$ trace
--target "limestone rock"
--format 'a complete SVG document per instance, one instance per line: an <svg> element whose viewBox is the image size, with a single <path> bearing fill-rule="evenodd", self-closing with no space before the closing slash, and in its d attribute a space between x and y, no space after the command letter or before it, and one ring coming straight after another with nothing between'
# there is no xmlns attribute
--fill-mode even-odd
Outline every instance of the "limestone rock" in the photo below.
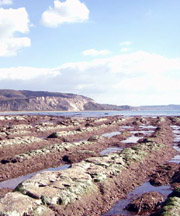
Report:
<svg viewBox="0 0 180 216"><path fill-rule="evenodd" d="M41 205L42 204L41 200L37 200L29 197L17 192L9 192L11 193L7 193L0 201L0 215L7 216L22 216L26 213L27 214L33 210L35 208Z"/></svg>

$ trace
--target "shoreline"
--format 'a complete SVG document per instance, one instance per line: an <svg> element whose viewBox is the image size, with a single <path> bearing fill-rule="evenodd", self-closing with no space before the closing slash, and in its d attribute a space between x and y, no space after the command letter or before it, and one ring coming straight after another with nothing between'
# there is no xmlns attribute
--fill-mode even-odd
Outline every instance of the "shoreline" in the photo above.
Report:
<svg viewBox="0 0 180 216"><path fill-rule="evenodd" d="M116 111L118 110L84 110L82 111L4 111L0 112L0 116L2 112L3 113L16 113L17 112L18 113L23 112L27 113L31 113L46 112L53 112L51 113L57 112L59 112L62 113L60 112L65 113L63 112L72 113L78 113L76 112L80 113L79 112L85 113L83 112L119 112L123 111L123 112L127 110Z"/></svg>
<svg viewBox="0 0 180 216"><path fill-rule="evenodd" d="M100 117L120 115L123 116L144 116L148 117L167 116L180 116L180 110L159 110L155 111L155 110L150 111L144 110L145 111L133 110L124 110L120 111L114 110L95 110L89 111L84 110L82 111L8 111L0 112L0 116L18 116L22 115L35 116L45 116L43 115L50 116L57 116L76 117Z"/></svg>

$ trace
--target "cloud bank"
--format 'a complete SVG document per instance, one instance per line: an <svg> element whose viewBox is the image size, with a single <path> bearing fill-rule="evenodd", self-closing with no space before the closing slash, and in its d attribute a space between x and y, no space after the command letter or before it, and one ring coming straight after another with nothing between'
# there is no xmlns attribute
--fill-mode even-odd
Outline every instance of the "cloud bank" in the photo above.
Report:
<svg viewBox="0 0 180 216"><path fill-rule="evenodd" d="M103 103L138 105L142 105L176 103L179 101L180 91L180 59L167 58L159 55L149 53L142 51L125 54L115 56L108 58L95 59L92 61L87 62L66 63L55 68L43 69L23 67L15 68L8 68L0 69L0 84L1 88L9 88L9 87L17 89L44 90L77 93L91 97L97 101Z"/></svg>
<svg viewBox="0 0 180 216"><path fill-rule="evenodd" d="M86 5L79 0L67 0L64 2L58 1L60 0L55 0L54 3L54 7L49 7L49 9L45 11L42 15L41 20L42 24L48 27L57 27L62 24L65 23L75 23L87 21L89 18L89 10Z"/></svg>
<svg viewBox="0 0 180 216"><path fill-rule="evenodd" d="M120 46L129 46L133 43L130 41L124 41L120 43Z"/></svg>
<svg viewBox="0 0 180 216"><path fill-rule="evenodd" d="M18 32L18 36L20 34L24 34L29 32L29 20L27 12L25 8L13 9L6 9L0 8L0 57L5 56L9 56L16 55L19 50L25 47L29 47L31 44L30 38L27 37L15 36Z"/></svg>
<svg viewBox="0 0 180 216"><path fill-rule="evenodd" d="M0 0L0 6L3 5L9 5L13 4L12 0Z"/></svg>
<svg viewBox="0 0 180 216"><path fill-rule="evenodd" d="M110 54L110 51L105 49L103 50L89 49L88 50L84 50L82 54L85 56L104 56Z"/></svg>

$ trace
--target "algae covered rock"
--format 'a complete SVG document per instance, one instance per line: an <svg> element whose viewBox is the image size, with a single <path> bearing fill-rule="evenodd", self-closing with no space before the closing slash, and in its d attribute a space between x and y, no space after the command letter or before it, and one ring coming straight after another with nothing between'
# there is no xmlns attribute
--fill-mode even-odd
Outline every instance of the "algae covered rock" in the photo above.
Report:
<svg viewBox="0 0 180 216"><path fill-rule="evenodd" d="M90 198L92 194L99 194L102 185L108 184L111 186L112 182L120 177L125 177L119 175L123 171L127 172L128 168L138 169L137 165L148 157L153 151L156 153L153 157L157 155L159 149L166 146L166 142L164 134L167 131L161 128L157 132L161 139L156 139L156 137L152 137L147 141L142 141L141 143L137 144L130 148L125 148L122 152L106 155L99 157L92 157L71 166L69 169L52 172L46 172L40 173L21 183L12 193L8 193L5 197L0 200L0 215L6 216L44 215L42 216L50 215L54 215L62 209L64 211L70 207L70 208L82 201L84 202L83 197L86 196L85 203ZM57 143L33 150L15 157L21 159L49 153L49 152L69 150L70 148L89 144L94 144L89 141L82 141L84 142L62 143ZM171 202L168 207L164 206L163 215L180 215L180 198L176 197ZM110 126L103 124L94 128L90 127L84 128L80 131L62 131L54 134L58 136L66 136L73 135L85 132L89 132ZM155 197L152 195L146 197L147 202L143 203L143 210L152 209L157 205L157 203L162 201L161 197ZM93 152L82 151L82 152L75 151L80 155L88 154ZM128 177L133 178L129 173L125 180L126 182ZM83 215L88 215L84 209ZM96 199L93 202L96 208ZM140 206L142 209L142 202L140 201ZM145 197L141 197L141 200L145 199ZM123 185L121 190L124 190ZM139 202L137 201L137 207Z"/></svg>
<svg viewBox="0 0 180 216"><path fill-rule="evenodd" d="M122 131L121 134L122 136L127 137L131 136L132 134L130 132L126 131Z"/></svg>
<svg viewBox="0 0 180 216"><path fill-rule="evenodd" d="M57 204L62 205L66 205L72 202L73 200L80 199L80 197L89 191L97 190L90 175L86 174L83 169L84 168L77 167L73 167L64 171L50 172L46 172L38 174L30 179L27 180L20 184L16 189L16 191L19 191L24 194L31 194L31 196L36 198L37 199L41 199L44 204L50 204L55 205Z"/></svg>
<svg viewBox="0 0 180 216"><path fill-rule="evenodd" d="M37 208L33 210L33 216L55 216L55 212L52 211L52 210L45 206L41 206L37 207Z"/></svg>
<svg viewBox="0 0 180 216"><path fill-rule="evenodd" d="M11 193L7 193L0 201L0 215L7 216L22 216L31 212L36 208L42 204L41 200L37 200L29 197L17 192L9 192Z"/></svg>
<svg viewBox="0 0 180 216"><path fill-rule="evenodd" d="M163 208L162 209L162 213L161 211L160 216L176 216L180 215L180 198L176 197L172 197L168 199L165 204Z"/></svg>

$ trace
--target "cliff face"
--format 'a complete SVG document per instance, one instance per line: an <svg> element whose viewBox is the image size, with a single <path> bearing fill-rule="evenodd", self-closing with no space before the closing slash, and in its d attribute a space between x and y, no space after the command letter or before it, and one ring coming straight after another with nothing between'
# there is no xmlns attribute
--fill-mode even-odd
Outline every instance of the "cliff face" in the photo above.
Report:
<svg viewBox="0 0 180 216"><path fill-rule="evenodd" d="M31 111L32 109L39 110L58 110L75 111L83 111L84 109L84 105L88 103L92 99L87 99L82 96L74 95L76 96L74 96L70 98L52 97L46 96L48 97L38 97L29 99L29 101L28 101L31 106Z"/></svg>
<svg viewBox="0 0 180 216"><path fill-rule="evenodd" d="M9 90L3 89L5 90L0 90L0 111L72 111L95 110L128 110L132 108L128 106L120 106L96 103L93 99L83 96L75 94L67 93L48 92L44 91L32 91L22 90L24 91Z"/></svg>
<svg viewBox="0 0 180 216"><path fill-rule="evenodd" d="M90 98L74 94L52 93L54 92L42 92L24 91L4 90L0 90L0 111L53 111L57 110L62 111L82 111L85 109L85 105L89 103L97 104Z"/></svg>

